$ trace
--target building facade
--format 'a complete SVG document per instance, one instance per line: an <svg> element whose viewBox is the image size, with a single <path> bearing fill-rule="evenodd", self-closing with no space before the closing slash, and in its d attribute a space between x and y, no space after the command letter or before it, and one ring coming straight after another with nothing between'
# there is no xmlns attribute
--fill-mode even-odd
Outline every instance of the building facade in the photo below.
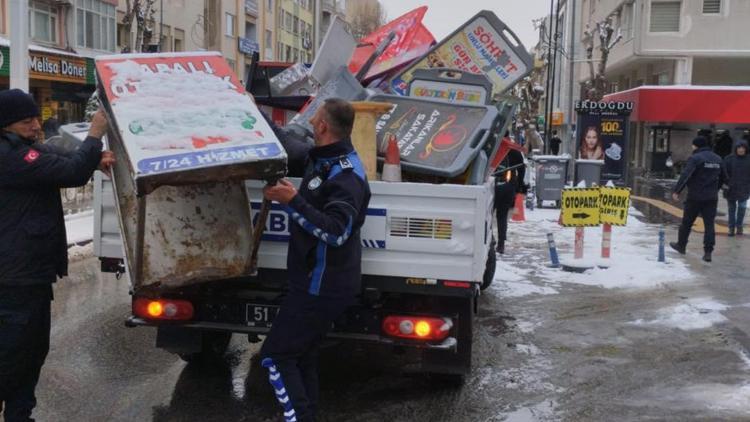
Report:
<svg viewBox="0 0 750 422"><path fill-rule="evenodd" d="M8 1L2 0L0 4L0 88L5 89L9 87L10 54L10 32L26 28L29 32L29 90L41 108L43 120L53 117L62 123L80 121L84 118L85 103L95 88L94 63L92 58L99 54L108 54L116 51L116 12L117 0L29 0L29 20L21 25L8 20Z"/></svg>
<svg viewBox="0 0 750 422"><path fill-rule="evenodd" d="M700 129L710 130L715 136L724 131L737 140L750 125L750 118L729 118L742 121L712 121L709 114L677 114L671 118L645 113L649 99L668 92L645 88L649 86L681 86L683 93L699 95L716 91L745 91L750 84L750 38L745 36L750 18L750 1L742 0L581 0L581 28L611 16L614 25L623 36L611 51L605 68L610 94L606 99L640 98L640 113L631 122L629 159L632 168L648 173L668 172L666 157L676 163L684 162L690 154L690 141ZM707 109L723 105L702 103L696 98L697 107ZM579 68L579 81L588 75ZM671 108L685 107L687 104L672 104ZM632 92L625 96L615 93Z"/></svg>

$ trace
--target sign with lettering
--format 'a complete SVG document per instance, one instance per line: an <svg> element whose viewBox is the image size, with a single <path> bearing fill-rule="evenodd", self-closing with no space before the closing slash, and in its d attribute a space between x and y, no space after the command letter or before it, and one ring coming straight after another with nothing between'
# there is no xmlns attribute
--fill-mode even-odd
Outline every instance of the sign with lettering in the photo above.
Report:
<svg viewBox="0 0 750 422"><path fill-rule="evenodd" d="M104 92L113 117L116 121L122 143L130 160L131 170L136 179L180 173L179 180L191 179L186 173L197 172L205 177L200 178L193 173L194 179L208 182L214 179L226 179L227 170L210 172L211 168L235 165L231 173L237 177L260 178L283 171L286 155L275 135L224 59L219 53L194 53L133 54L97 57L96 67L101 83L100 92ZM278 165L253 166L248 164L267 162L274 159ZM165 184L170 181L162 178Z"/></svg>
<svg viewBox="0 0 750 422"><path fill-rule="evenodd" d="M600 187L600 220L602 224L608 224L618 226L625 226L627 223L628 212L630 204L630 189L618 187Z"/></svg>
<svg viewBox="0 0 750 422"><path fill-rule="evenodd" d="M484 74L493 85L493 94L503 93L531 71L532 59L510 30L492 12L482 11L473 17L456 31L436 46L431 49L425 57L411 65L390 82L390 90L405 96L416 69L433 68L452 68L475 74Z"/></svg>
<svg viewBox="0 0 750 422"><path fill-rule="evenodd" d="M602 102L578 101L577 106L578 111L576 148L578 159L605 160L601 173L602 184L611 181L619 186L625 185L627 180L629 136L629 115L632 109L632 103L614 102Z"/></svg>
<svg viewBox="0 0 750 422"><path fill-rule="evenodd" d="M254 52L259 51L259 45L257 41L252 40L248 38L238 37L238 47L241 52L247 55L252 55Z"/></svg>
<svg viewBox="0 0 750 422"><path fill-rule="evenodd" d="M596 226L600 224L600 192L599 188L568 188L562 190L561 211L562 226L573 227Z"/></svg>
<svg viewBox="0 0 750 422"><path fill-rule="evenodd" d="M93 82L91 71L88 60L82 57L57 54L52 54L35 51L29 51L29 78L39 80L47 80L83 84L92 84ZM10 63L9 47L3 46L0 49L0 76L9 76Z"/></svg>
<svg viewBox="0 0 750 422"><path fill-rule="evenodd" d="M87 81L87 64L85 58L62 56L43 54L31 51L29 55L29 72L31 78L79 83L85 84Z"/></svg>

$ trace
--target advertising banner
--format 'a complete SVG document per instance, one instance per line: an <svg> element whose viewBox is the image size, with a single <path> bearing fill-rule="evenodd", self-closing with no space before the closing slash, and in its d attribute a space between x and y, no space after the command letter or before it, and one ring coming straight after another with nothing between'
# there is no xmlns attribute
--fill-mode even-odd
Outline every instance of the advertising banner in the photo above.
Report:
<svg viewBox="0 0 750 422"><path fill-rule="evenodd" d="M409 83L413 78L413 74L416 69L435 68L453 68L471 73L485 75L493 83L493 94L503 93L531 70L531 59L523 46L493 12L481 11L452 34L430 50L424 58L412 64L390 82L390 90L400 95L406 95Z"/></svg>
<svg viewBox="0 0 750 422"><path fill-rule="evenodd" d="M428 8L427 6L422 6L407 13L379 28L375 31L359 40L359 45L355 50L349 64L349 69L352 74L356 74L362 66L391 31L395 32L396 36L389 46L384 51L376 60L364 79L368 80L388 71L396 68L424 55L436 41L431 33L423 26L421 22Z"/></svg>
<svg viewBox="0 0 750 422"><path fill-rule="evenodd" d="M584 160L605 160L601 172L601 183L604 184L609 181L621 186L627 184L627 171L629 114L632 110L632 103L625 103L578 101L575 108L578 113L576 148L576 158Z"/></svg>
<svg viewBox="0 0 750 422"><path fill-rule="evenodd" d="M107 104L118 127L120 137L128 156L134 179L159 176L164 184L174 184L169 179L179 174L180 184L207 182L232 178L264 178L282 172L285 166L286 154L275 135L226 62L218 53L195 53L135 54L97 57L96 66ZM234 166L228 174L226 169L210 173L206 171L218 166ZM275 159L277 166L253 166L248 164L265 162ZM191 176L184 173L197 172Z"/></svg>
<svg viewBox="0 0 750 422"><path fill-rule="evenodd" d="M462 105L424 99L387 95L377 95L369 98L370 101L393 103L394 107L376 121L376 141L381 155L385 152L389 138L394 135L398 143L402 168L411 171L449 177L453 177L464 171L487 140L499 114L496 108L482 105Z"/></svg>

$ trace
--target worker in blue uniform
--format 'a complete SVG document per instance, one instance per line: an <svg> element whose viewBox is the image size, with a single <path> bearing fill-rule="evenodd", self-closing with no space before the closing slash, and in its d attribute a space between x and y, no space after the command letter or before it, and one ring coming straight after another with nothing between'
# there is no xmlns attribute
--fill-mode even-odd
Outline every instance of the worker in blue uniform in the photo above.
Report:
<svg viewBox="0 0 750 422"><path fill-rule="evenodd" d="M5 422L31 421L32 409L36 406L35 388L49 349L50 331L50 303L56 278L67 275L67 243L62 205L59 188L85 186L97 168L108 169L115 159L110 151L102 152L101 138L107 130L107 121L101 111L95 116L87 138L76 151L70 152L39 143L43 134L39 121L40 112L32 97L18 89L0 91L0 409L4 410Z"/></svg>
<svg viewBox="0 0 750 422"><path fill-rule="evenodd" d="M315 421L318 398L317 352L319 344L331 327L333 322L353 303L361 288L361 259L362 249L359 231L364 222L370 197L370 191L364 168L350 140L355 111L348 102L338 99L327 99L310 120L314 133L315 146L307 153L307 167L299 189L286 179L264 188L264 198L286 205L292 221L287 261L290 291L285 299L261 350L262 365L269 370L270 381L283 408L286 421Z"/></svg>

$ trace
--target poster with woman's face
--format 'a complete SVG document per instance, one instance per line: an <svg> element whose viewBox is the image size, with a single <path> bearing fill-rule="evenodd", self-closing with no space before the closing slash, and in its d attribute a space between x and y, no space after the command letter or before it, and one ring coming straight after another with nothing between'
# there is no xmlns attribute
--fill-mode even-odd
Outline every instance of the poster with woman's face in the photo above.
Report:
<svg viewBox="0 0 750 422"><path fill-rule="evenodd" d="M626 184L626 166L627 128L629 115L615 112L594 110L578 111L578 133L576 157L580 159L605 160L601 175L602 183L612 180L615 184Z"/></svg>

